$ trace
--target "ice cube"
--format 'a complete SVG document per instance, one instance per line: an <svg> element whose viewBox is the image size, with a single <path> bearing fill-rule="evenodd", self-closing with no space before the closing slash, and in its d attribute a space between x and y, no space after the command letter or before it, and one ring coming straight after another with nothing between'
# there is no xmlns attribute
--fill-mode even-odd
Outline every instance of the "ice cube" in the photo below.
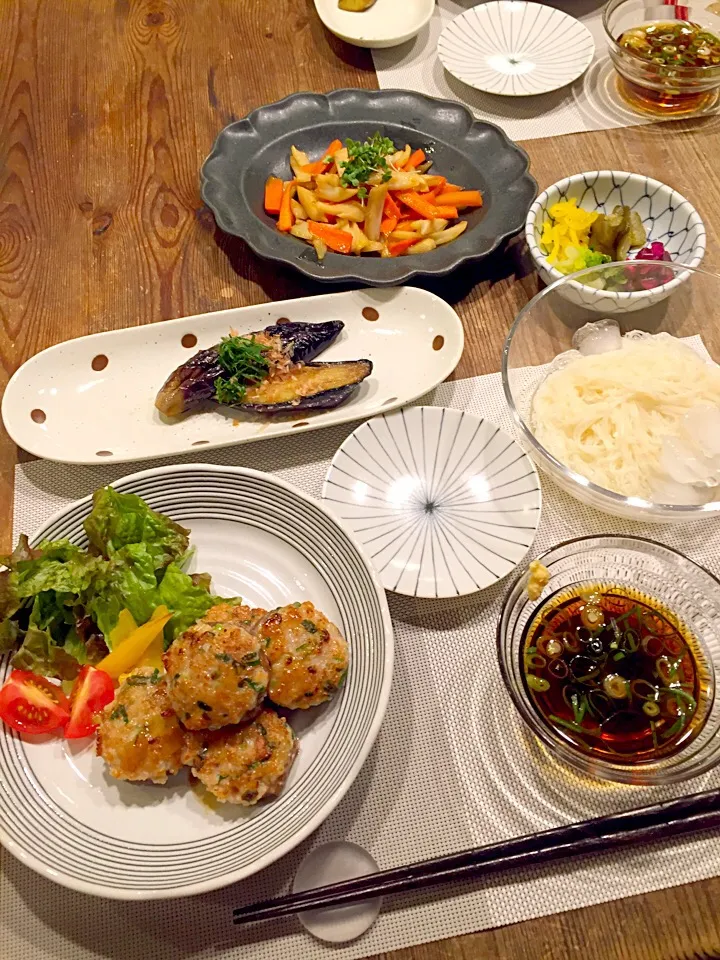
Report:
<svg viewBox="0 0 720 960"><path fill-rule="evenodd" d="M596 355L621 349L622 345L622 335L618 323L612 319L604 319L593 322L589 322L575 332L572 341L572 346L584 356Z"/></svg>
<svg viewBox="0 0 720 960"><path fill-rule="evenodd" d="M714 486L720 483L720 458L708 457L696 446L688 441L683 437L671 437L664 438L659 467L661 473L677 483L707 486Z"/></svg>
<svg viewBox="0 0 720 960"><path fill-rule="evenodd" d="M698 404L687 412L681 421L680 436L687 442L701 451L706 456L712 458L720 458L720 408L708 404Z"/></svg>
<svg viewBox="0 0 720 960"><path fill-rule="evenodd" d="M700 505L715 499L716 488L696 487L691 484L681 483L668 479L658 478L653 486L652 493L652 499L654 503L688 505Z"/></svg>

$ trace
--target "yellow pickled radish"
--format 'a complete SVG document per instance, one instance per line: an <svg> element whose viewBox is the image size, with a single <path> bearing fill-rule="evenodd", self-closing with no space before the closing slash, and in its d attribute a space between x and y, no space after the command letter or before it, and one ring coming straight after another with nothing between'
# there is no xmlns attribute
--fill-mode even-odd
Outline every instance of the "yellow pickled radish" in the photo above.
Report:
<svg viewBox="0 0 720 960"><path fill-rule="evenodd" d="M540 240L541 245L548 258L549 265L562 264L565 270L581 269L586 264L580 257L590 249L588 243L592 225L598 216L598 212L589 212L577 207L577 199L571 199L554 203L548 210L550 219L545 221Z"/></svg>

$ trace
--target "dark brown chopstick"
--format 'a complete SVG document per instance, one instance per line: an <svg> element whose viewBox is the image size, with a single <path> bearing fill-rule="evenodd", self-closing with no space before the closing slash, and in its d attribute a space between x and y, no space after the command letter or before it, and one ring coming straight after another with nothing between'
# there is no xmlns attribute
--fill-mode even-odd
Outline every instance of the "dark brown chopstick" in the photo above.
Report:
<svg viewBox="0 0 720 960"><path fill-rule="evenodd" d="M273 919L309 910L341 906L360 901L419 889L458 880L482 877L492 872L519 866L536 865L596 852L601 852L630 843L648 842L720 826L720 790L713 790L526 836L425 861L238 908L233 911L235 924L242 924Z"/></svg>

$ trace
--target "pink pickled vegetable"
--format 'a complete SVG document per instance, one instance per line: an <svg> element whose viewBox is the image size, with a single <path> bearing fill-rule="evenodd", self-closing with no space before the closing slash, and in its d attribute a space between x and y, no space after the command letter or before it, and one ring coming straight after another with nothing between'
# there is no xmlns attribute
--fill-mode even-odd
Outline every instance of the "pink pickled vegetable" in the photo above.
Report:
<svg viewBox="0 0 720 960"><path fill-rule="evenodd" d="M654 241L645 247L636 254L634 259L638 260L653 261L671 261L671 256L665 248L663 243L659 241Z"/></svg>
<svg viewBox="0 0 720 960"><path fill-rule="evenodd" d="M635 255L635 261L644 261L647 265L634 268L628 268L628 274L631 279L632 287L636 291L653 289L670 281L673 277L672 271L651 264L659 262L669 262L673 260L661 241L653 241Z"/></svg>

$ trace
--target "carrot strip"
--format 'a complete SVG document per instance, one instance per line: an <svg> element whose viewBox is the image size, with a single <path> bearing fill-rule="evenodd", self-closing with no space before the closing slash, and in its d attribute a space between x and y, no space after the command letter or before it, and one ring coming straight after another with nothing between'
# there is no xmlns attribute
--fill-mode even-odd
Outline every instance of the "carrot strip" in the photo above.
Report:
<svg viewBox="0 0 720 960"><path fill-rule="evenodd" d="M400 217L401 213L400 207L397 204L389 192L385 200L384 209L384 213L386 217Z"/></svg>
<svg viewBox="0 0 720 960"><path fill-rule="evenodd" d="M294 197L296 190L296 184L294 180L284 185L278 220L278 229L283 232L289 232L295 222L295 218L292 212L290 200Z"/></svg>
<svg viewBox="0 0 720 960"><path fill-rule="evenodd" d="M342 149L342 143L339 139L335 139L329 146L327 150L322 155L323 160L328 157L331 157L340 150Z"/></svg>
<svg viewBox="0 0 720 960"><path fill-rule="evenodd" d="M443 205L434 207L435 214L435 218L450 219L454 219L458 217L458 211L457 207Z"/></svg>
<svg viewBox="0 0 720 960"><path fill-rule="evenodd" d="M270 175L265 183L264 207L267 213L278 215L280 210L283 192L283 181L279 178Z"/></svg>
<svg viewBox="0 0 720 960"><path fill-rule="evenodd" d="M413 152L403 168L406 172L414 169L426 160L426 156L423 150L418 148Z"/></svg>
<svg viewBox="0 0 720 960"><path fill-rule="evenodd" d="M300 170L313 176L323 173L328 165L321 160L309 163L300 167Z"/></svg>
<svg viewBox="0 0 720 960"><path fill-rule="evenodd" d="M300 168L302 172L308 173L312 176L316 176L325 172L332 166L332 156L342 148L342 142L336 139L330 144L328 148L323 154L321 159L304 165Z"/></svg>
<svg viewBox="0 0 720 960"><path fill-rule="evenodd" d="M398 241L388 245L388 250L391 257L399 256L407 251L413 245L418 242L417 238L413 238L413 239Z"/></svg>
<svg viewBox="0 0 720 960"><path fill-rule="evenodd" d="M445 188L445 192L457 192L464 191L462 187L457 185L448 183L446 181Z"/></svg>
<svg viewBox="0 0 720 960"><path fill-rule="evenodd" d="M472 207L480 207L484 204L479 190L468 190L466 191L447 191L438 196L436 202L439 205L454 206L459 208Z"/></svg>
<svg viewBox="0 0 720 960"><path fill-rule="evenodd" d="M351 253L352 249L353 238L351 233L323 224L307 221L310 232L319 239L321 240L332 250L339 253L347 254Z"/></svg>
<svg viewBox="0 0 720 960"><path fill-rule="evenodd" d="M413 191L398 191L396 196L403 204L422 217L426 219L434 219L444 217L444 214L438 213L436 208L432 203L428 203L423 195Z"/></svg>
<svg viewBox="0 0 720 960"><path fill-rule="evenodd" d="M437 175L430 176L426 176L426 183L431 189L441 193L445 190L447 190L447 181L445 177Z"/></svg>
<svg viewBox="0 0 720 960"><path fill-rule="evenodd" d="M398 216L389 216L382 221L381 226L381 233L386 235L392 233L396 229L398 222Z"/></svg>

